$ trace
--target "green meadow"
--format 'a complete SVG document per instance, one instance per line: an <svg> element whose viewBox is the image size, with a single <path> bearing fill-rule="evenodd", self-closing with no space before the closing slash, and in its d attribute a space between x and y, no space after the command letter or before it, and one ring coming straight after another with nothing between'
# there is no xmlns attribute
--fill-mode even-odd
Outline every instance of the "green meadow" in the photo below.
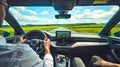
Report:
<svg viewBox="0 0 120 67"><path fill-rule="evenodd" d="M104 24L66 24L62 25L30 25L22 26L23 30L26 32L27 32L31 30L39 30L48 31L61 27L69 29L77 32L84 33L93 33L98 34L102 29L103 28ZM0 30L5 30L11 33L11 36L14 35L14 29L13 29L9 26L2 26L4 27L0 28ZM118 31L120 28L120 26L117 26L113 28L111 32L112 32L112 36L113 34L113 32Z"/></svg>

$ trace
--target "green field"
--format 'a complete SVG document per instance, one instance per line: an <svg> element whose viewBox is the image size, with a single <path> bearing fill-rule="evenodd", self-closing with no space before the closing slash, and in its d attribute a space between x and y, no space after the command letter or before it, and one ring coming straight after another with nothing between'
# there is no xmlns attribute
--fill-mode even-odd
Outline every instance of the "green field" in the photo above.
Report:
<svg viewBox="0 0 120 67"><path fill-rule="evenodd" d="M23 30L26 32L30 31L31 30L39 30L48 31L61 27L63 27L77 32L84 33L93 33L97 34L102 30L103 26L103 24L68 24L70 25L66 24L68 25L51 25L53 26L49 25L43 25L45 26L41 25L43 26L38 25L34 25L22 26ZM2 26L4 27L0 28L0 30L5 30L11 33L11 36L14 35L14 30L9 26ZM112 32L114 32L119 30L120 28L120 26L117 26L113 28ZM112 34L113 34L114 33L112 33Z"/></svg>

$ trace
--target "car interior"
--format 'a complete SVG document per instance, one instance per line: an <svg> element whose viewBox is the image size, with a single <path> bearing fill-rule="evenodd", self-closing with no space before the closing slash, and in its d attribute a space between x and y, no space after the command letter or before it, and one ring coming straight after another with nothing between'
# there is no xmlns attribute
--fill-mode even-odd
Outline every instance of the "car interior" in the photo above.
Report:
<svg viewBox="0 0 120 67"><path fill-rule="evenodd" d="M59 20L60 19L68 19L73 16L70 16L72 15L67 13L72 10L73 10L74 7L79 6L101 6L116 5L119 7L120 5L120 0L8 0L8 5L9 5L6 10L6 16L5 20L14 30L14 36L9 36L9 32L4 31L4 30L2 31L3 35L6 39L8 43L10 43L17 44L19 39L20 38L22 37L28 40L25 42L30 45L35 51L37 53L41 56L39 57L42 58L44 57L44 51L43 40L45 36L51 40L51 51L54 61L54 67L73 67L73 60L76 56L77 57L81 58L84 63L85 63L86 67L90 67L89 64L90 60L92 56L97 55L108 61L118 63L120 63L120 31L115 32L114 35L113 37L111 33L111 32L115 25L119 24L120 18L120 9L118 9L116 13L114 14L103 28L98 34L99 35L91 35L87 34L81 35L79 33L73 32L69 30L63 30L61 27L61 30L56 30L53 32L44 31L40 30L30 30L27 32L25 32L21 26L8 9L14 6L28 6L47 7L53 7L56 12L57 10L58 14L54 15L55 18ZM40 49L36 50L36 48L37 47ZM120 30L119 27L118 30ZM96 18L95 20L97 20Z"/></svg>

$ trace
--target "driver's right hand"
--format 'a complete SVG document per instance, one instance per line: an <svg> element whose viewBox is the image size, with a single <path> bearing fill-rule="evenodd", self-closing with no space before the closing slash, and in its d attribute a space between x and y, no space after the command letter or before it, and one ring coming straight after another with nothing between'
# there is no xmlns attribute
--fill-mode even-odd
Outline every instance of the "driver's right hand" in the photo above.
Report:
<svg viewBox="0 0 120 67"><path fill-rule="evenodd" d="M43 44L45 48L45 54L50 54L51 53L50 50L50 46L51 42L49 38L48 40L45 36L44 39L43 43L44 42Z"/></svg>

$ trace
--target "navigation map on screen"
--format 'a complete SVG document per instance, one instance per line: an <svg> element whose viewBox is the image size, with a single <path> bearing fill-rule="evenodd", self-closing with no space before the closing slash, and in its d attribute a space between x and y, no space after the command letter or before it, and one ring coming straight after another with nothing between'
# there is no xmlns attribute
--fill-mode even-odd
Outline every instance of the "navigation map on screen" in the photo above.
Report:
<svg viewBox="0 0 120 67"><path fill-rule="evenodd" d="M69 31L56 31L56 37L59 38L70 38L71 36L71 32Z"/></svg>

